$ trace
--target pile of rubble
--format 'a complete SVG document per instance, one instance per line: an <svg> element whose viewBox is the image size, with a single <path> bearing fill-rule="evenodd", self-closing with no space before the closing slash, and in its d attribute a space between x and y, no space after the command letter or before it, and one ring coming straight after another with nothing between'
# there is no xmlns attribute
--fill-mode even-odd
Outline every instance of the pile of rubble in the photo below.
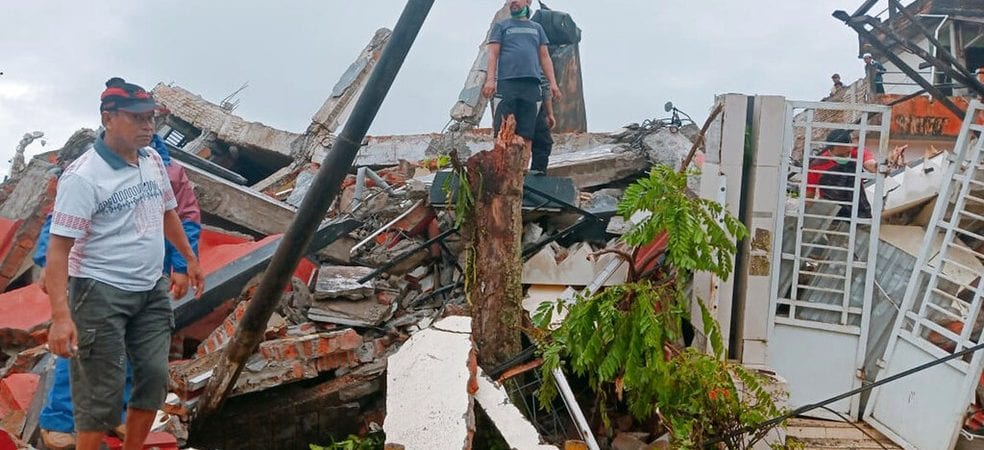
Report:
<svg viewBox="0 0 984 450"><path fill-rule="evenodd" d="M294 385L307 392L331 385L331 393L358 412L347 426L327 423L296 431L294 436L276 436L269 426L231 426L204 441L237 449L242 441L265 442L256 435L265 434L270 448L350 431L363 431L383 417L382 390L386 361L410 336L428 329L443 316L468 313L462 289L461 238L456 234L442 183L448 172L438 170L432 157L412 164L405 159L417 156L411 148L405 155L396 147L389 166L362 167L349 176L317 242L296 273L267 329L264 341L245 366L226 409L235 416L239 399ZM203 161L191 164L179 159L195 182L206 226L200 251L208 285L202 301L181 300L174 305L178 328L172 353L170 395L158 429L174 435L178 444L185 443L196 405L249 302L262 270L279 241L280 234L262 232L278 222L265 220L265 211L291 211L303 197L317 163L305 163L281 182L262 191L227 182ZM611 136L559 137L558 142L571 142L571 149L560 148L551 165L551 177L530 177L528 184L558 195L549 203L527 194L525 243L529 250L523 276L533 298L555 286L581 286L607 263L588 258L614 236L604 230L625 185L648 170L653 154L670 155L657 162L679 164L692 142L681 133L664 128L634 146L629 143L631 127ZM28 251L22 254L8 291L0 297L0 364L0 428L29 442L37 437L37 421L52 361L44 346L49 315L47 297L33 284ZM6 257L13 258L18 244L32 250L36 235L17 242L24 226L42 216L51 199L36 187L54 178L48 172L92 141L93 132L83 129L62 151L37 156L3 185L0 212L12 213L5 220ZM213 185L238 193L252 191L250 196L228 196L217 202ZM248 212L228 215L229 203ZM261 211L253 222L245 220L249 211ZM655 139L664 147L649 147ZM555 171L568 177L553 177Z"/></svg>

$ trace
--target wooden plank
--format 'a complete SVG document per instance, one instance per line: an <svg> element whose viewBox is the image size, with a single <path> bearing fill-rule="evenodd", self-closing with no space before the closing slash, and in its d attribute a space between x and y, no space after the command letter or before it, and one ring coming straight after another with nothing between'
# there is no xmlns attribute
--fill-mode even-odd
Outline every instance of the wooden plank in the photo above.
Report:
<svg viewBox="0 0 984 450"><path fill-rule="evenodd" d="M289 205L242 186L226 181L180 161L174 161L184 167L192 183L196 186L195 193L202 211L222 218L245 228L265 235L283 233L287 228L294 216L296 210Z"/></svg>

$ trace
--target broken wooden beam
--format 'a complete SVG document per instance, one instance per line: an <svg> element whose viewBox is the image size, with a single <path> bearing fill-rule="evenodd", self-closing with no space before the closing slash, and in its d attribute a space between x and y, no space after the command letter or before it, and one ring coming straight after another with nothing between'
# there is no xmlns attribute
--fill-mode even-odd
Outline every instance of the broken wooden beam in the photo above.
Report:
<svg viewBox="0 0 984 450"><path fill-rule="evenodd" d="M189 179L196 187L195 191L202 212L221 218L242 227L264 235L284 233L295 213L294 208L284 203L250 189L220 178L180 161L175 162L184 167Z"/></svg>

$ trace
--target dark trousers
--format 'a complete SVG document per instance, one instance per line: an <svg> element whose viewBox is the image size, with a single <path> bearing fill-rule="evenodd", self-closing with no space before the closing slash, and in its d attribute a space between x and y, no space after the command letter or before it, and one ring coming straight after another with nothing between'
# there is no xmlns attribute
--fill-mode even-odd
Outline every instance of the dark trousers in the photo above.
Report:
<svg viewBox="0 0 984 450"><path fill-rule="evenodd" d="M551 132L546 119L546 107L541 107L536 118L534 133L532 140L531 170L536 170L546 173L548 164L554 141L552 140Z"/></svg>

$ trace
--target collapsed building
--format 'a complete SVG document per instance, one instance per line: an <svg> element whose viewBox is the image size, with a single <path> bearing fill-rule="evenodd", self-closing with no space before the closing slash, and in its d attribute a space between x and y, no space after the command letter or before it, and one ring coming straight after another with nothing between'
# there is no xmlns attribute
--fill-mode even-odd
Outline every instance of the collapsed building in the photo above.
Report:
<svg viewBox="0 0 984 450"><path fill-rule="evenodd" d="M614 214L625 187L655 164L700 167L689 183L694 194L719 202L746 224L752 236L740 245L731 279L698 273L692 293L706 302L727 340L729 357L774 376L797 409L865 386L981 343L981 294L978 289L984 259L979 165L982 154L980 91L957 66L981 65L976 37L984 11L970 2L922 0L903 6L891 1L885 17L867 17L873 1L846 17L851 24L864 23L859 50L889 59L884 94L875 92L873 72L819 102L794 102L778 96L721 95L703 135L695 124L672 119L650 120L608 133L588 133L577 43L550 47L566 99L557 107L558 123L548 177L527 177L523 202L524 309L531 314L541 303L625 282L627 266L614 256L593 257L597 250L613 246L631 222ZM464 158L492 146L491 130L478 128L488 103L479 94L487 57L483 45L450 112L452 126L433 134L366 137L343 188L286 289L255 353L250 357L213 426L188 434L201 398L250 303L258 281L310 189L313 179L350 114L392 33L378 30L301 134L280 130L236 116L234 102L213 103L177 85L157 84L152 93L172 114L159 132L195 186L206 227L199 245L207 290L197 302L188 297L175 301L176 333L172 344L171 391L157 428L160 448L299 448L334 437L385 429L388 441L412 448L470 448L476 401L512 448L557 448L546 443L577 439L599 448L573 393L549 414L534 403L533 355L487 374L473 365L460 238L453 224L441 159L453 151ZM57 172L91 145L95 132L81 129L59 150L37 155L0 187L0 373L0 428L29 445L37 440L37 418L47 389L52 358L43 347L50 307L32 278L30 255L55 193ZM808 412L787 431L817 449L846 443L913 448L954 448L984 360L975 354ZM866 174L857 163L847 202L808 198L808 190L838 187L811 184L809 174L831 144L825 139L831 130L847 130L876 155L882 170ZM895 34L955 54L946 69L931 65L929 88L916 81L901 52L910 50ZM638 439L623 432L620 445L660 445L656 435ZM862 191L871 204L870 218L858 212ZM888 149L908 144L902 158ZM933 39L920 31L934 25ZM686 155L701 147L692 163Z"/></svg>

